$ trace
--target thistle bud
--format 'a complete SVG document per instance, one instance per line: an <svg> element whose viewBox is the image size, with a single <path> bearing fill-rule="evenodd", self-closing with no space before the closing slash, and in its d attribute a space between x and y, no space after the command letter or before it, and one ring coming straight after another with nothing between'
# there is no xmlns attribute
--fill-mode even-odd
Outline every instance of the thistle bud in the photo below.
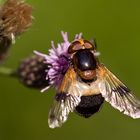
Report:
<svg viewBox="0 0 140 140"><path fill-rule="evenodd" d="M48 69L48 65L44 64L44 57L42 57L37 55L33 55L25 59L21 62L17 72L21 82L25 85L29 87L37 88L41 88L40 89L45 87L49 85L49 80L46 80L46 72L44 72Z"/></svg>

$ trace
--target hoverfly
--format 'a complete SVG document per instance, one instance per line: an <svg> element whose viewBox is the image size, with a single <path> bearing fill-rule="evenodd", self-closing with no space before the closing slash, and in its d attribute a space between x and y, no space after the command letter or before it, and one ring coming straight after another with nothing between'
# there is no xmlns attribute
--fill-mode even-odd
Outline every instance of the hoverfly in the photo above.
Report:
<svg viewBox="0 0 140 140"><path fill-rule="evenodd" d="M126 86L111 72L101 63L99 61L96 54L97 53L95 44L83 39L78 39L71 43L68 49L68 53L70 54L70 65L64 76L62 81L55 96L54 102L49 113L49 117L48 122L51 128L59 127L67 120L69 113L73 111L86 118L91 117L94 113L98 112L104 101L104 100L108 102L115 108L127 115L133 118L140 118L140 102L133 94L130 89Z"/></svg>

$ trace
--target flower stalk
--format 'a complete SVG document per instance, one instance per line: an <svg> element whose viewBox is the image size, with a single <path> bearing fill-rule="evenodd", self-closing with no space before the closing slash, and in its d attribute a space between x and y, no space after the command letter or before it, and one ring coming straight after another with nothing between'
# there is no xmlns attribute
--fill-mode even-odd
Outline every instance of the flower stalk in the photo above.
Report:
<svg viewBox="0 0 140 140"><path fill-rule="evenodd" d="M16 72L14 72L16 71L12 69L7 67L0 67L0 75L12 76L15 75Z"/></svg>

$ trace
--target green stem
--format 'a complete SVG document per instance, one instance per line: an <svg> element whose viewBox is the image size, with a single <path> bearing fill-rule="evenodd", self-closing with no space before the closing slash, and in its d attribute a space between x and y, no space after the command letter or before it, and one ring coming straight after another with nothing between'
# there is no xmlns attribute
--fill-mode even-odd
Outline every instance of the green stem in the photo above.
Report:
<svg viewBox="0 0 140 140"><path fill-rule="evenodd" d="M16 76L16 71L10 68L4 67L0 67L0 75L14 76Z"/></svg>

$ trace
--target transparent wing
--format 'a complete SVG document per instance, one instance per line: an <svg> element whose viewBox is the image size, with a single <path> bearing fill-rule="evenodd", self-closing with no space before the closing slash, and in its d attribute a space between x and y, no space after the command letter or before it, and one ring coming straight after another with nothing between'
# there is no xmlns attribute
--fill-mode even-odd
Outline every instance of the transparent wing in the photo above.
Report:
<svg viewBox="0 0 140 140"><path fill-rule="evenodd" d="M78 104L79 104L80 100L81 99L77 96L69 95L65 93L61 93L61 95L59 95L60 93L56 95L56 98L59 98L57 99L55 99L52 107L49 113L49 117L48 121L50 129L51 128L59 127L67 120L69 113L69 112L73 112L73 111ZM63 95L64 94L66 95Z"/></svg>
<svg viewBox="0 0 140 140"><path fill-rule="evenodd" d="M81 94L79 89L77 87L76 74L72 68L70 68L67 73L66 73L61 85L59 89L58 88L58 93L56 95L52 106L49 113L48 122L50 128L60 127L67 119L70 112L73 112L75 108L80 102L81 98Z"/></svg>
<svg viewBox="0 0 140 140"><path fill-rule="evenodd" d="M140 118L140 102L133 94L130 89L127 88L116 76L107 69L104 65L100 65L99 68L99 76L101 80L101 81L99 85L100 91L102 95L105 99L108 102L115 108L127 115L132 117L133 118Z"/></svg>

